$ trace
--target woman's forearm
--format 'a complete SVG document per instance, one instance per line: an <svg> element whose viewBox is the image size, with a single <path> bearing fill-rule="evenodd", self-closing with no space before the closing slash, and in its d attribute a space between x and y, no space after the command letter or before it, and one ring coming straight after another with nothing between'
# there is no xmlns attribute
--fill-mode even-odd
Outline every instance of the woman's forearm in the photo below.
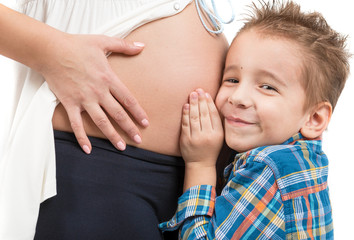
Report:
<svg viewBox="0 0 354 240"><path fill-rule="evenodd" d="M91 150L91 145L84 129L81 117L81 112L86 111L105 136L120 150L124 150L125 142L113 127L106 114L107 113L115 119L122 130L129 133L129 137L137 143L141 143L140 131L132 119L145 128L148 124L147 115L135 98L111 69L106 56L108 52L116 52L128 55L134 55L141 52L144 45L140 43L129 42L121 39L102 35L75 35L62 32L43 23L6 7L0 4L0 54L26 65L41 74L64 107L70 120L70 125L75 134L82 149L89 154ZM132 118L128 115L126 111L132 114Z"/></svg>
<svg viewBox="0 0 354 240"><path fill-rule="evenodd" d="M19 62L20 62L40 72L42 67L46 63L48 66L48 53L47 49L57 41L62 38L65 34L45 24L0 4L0 54Z"/></svg>

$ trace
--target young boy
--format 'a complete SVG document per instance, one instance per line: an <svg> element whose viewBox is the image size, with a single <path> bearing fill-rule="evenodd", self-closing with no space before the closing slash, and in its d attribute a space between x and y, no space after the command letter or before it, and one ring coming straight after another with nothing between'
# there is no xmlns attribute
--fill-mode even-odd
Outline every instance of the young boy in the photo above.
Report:
<svg viewBox="0 0 354 240"><path fill-rule="evenodd" d="M254 16L250 17L233 42L228 52L222 85L216 99L216 105L224 120L225 139L228 146L238 152L233 161L223 172L228 181L220 196L216 196L215 190L216 178L216 160L223 142L222 124L215 106L209 94L200 89L191 93L189 103L184 106L183 111L181 141L181 151L186 164L185 171L184 194L180 197L177 213L170 221L159 225L163 232L181 227L180 235L184 239L333 239L332 215L327 184L328 161L321 149L321 137L329 122L333 110L349 73L348 54L345 48L345 38L331 29L319 13L303 13L297 4L290 2L282 4L273 0L271 4L262 2L260 7L253 6Z"/></svg>

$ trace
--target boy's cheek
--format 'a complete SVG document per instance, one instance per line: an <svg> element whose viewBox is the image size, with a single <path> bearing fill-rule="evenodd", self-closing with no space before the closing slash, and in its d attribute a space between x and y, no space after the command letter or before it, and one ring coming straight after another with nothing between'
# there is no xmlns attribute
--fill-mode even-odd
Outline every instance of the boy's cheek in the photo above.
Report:
<svg viewBox="0 0 354 240"><path fill-rule="evenodd" d="M216 97L215 102L216 108L218 109L219 113L222 107L221 98L221 94L218 94L221 92L219 91Z"/></svg>
<svg viewBox="0 0 354 240"><path fill-rule="evenodd" d="M226 100L225 97L219 90L219 92L216 97L215 101L215 105L218 111L222 121L224 120L223 107L227 102L227 98Z"/></svg>

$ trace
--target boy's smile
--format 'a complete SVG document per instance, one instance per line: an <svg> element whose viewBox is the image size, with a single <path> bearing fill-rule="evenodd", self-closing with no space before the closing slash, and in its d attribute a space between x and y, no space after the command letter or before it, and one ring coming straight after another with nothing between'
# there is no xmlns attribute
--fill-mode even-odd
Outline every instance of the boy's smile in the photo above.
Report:
<svg viewBox="0 0 354 240"><path fill-rule="evenodd" d="M244 120L240 118L231 116L227 116L229 117L225 117L225 121L229 122L227 123L233 125L240 127L242 127L251 126L255 124L254 122L249 122L251 121Z"/></svg>
<svg viewBox="0 0 354 240"><path fill-rule="evenodd" d="M305 93L302 81L302 66L303 62L296 54L301 51L300 47L291 41L284 38L260 34L255 30L251 29L239 34L232 44L227 56L223 82L216 99L216 104L224 119L226 143L232 148L240 152L246 151L256 147L274 144L281 144L298 132L306 122L308 115L304 109L305 99Z"/></svg>

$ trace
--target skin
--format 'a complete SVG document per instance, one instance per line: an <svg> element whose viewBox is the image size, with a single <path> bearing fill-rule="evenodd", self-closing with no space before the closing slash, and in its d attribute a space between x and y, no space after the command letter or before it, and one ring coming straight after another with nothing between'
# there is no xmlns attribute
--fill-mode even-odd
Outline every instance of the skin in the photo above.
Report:
<svg viewBox="0 0 354 240"><path fill-rule="evenodd" d="M279 39L279 40L260 36L256 31L248 31L239 35L230 49L224 74L223 82L218 94L216 101L217 106L224 118L225 136L227 144L233 149L242 152L261 146L267 145L280 144L285 141L293 135L300 131L307 118L307 114L304 110L305 98L306 100L305 91L301 84L302 74L301 76L302 61L297 55L298 48L288 41Z"/></svg>
<svg viewBox="0 0 354 240"><path fill-rule="evenodd" d="M118 112L122 113L121 121L118 122L124 132L129 130L132 137L140 133L135 124L144 127L148 126L148 116L138 102L113 71L106 58L107 52L117 52L129 55L139 54L143 50L144 44L137 42L132 42L100 35L76 35L64 33L25 15L12 10L0 4L0 54L26 65L38 72L44 77L50 88L61 102L68 115L69 123L80 145L87 154L91 151L91 146L84 129L81 117L81 112L86 111L93 121L112 142L118 142L120 135L111 127L111 123L107 120L107 116L116 116ZM136 119L135 123L130 119ZM127 115L126 111L132 115Z"/></svg>
<svg viewBox="0 0 354 240"><path fill-rule="evenodd" d="M307 138L312 139L320 137L330 121L332 109L328 102L319 103L305 109L304 105L306 97L302 82L301 67L303 63L298 54L299 50L295 43L281 38L271 38L260 35L256 30L252 29L239 34L231 45L227 56L223 80L216 99L216 105L224 121L226 143L231 148L239 152L247 151L259 146L281 144L299 131ZM222 138L222 127L214 108L214 102L205 100L206 95L203 90L197 89L198 95L194 92L190 97L190 104L184 107L182 122L181 144L182 154L186 165L184 190L196 185L207 184L215 186L216 180L215 167L217 156L221 148ZM209 125L214 127L204 128Z"/></svg>
<svg viewBox="0 0 354 240"><path fill-rule="evenodd" d="M182 123L182 127L180 141L182 156L185 162L185 166L184 191L195 185L199 185L206 184L215 186L216 180L216 160L223 144L224 135L221 120L217 109L210 95L201 89L197 89L196 91L191 93L189 99L189 104L185 104L183 108Z"/></svg>
<svg viewBox="0 0 354 240"><path fill-rule="evenodd" d="M198 87L202 87L209 92L214 99L219 86L228 45L227 41L223 35L216 36L207 32L202 25L198 16L194 2L186 7L182 12L176 15L146 24L132 32L126 39L131 40L137 40L145 43L144 51L133 57L113 54L108 59L114 72L119 76L121 80L136 98L148 115L150 125L146 128L139 127L142 141L140 144L132 140L130 132L126 133L117 125L113 123L114 127L123 138L126 144L168 155L180 156L179 142L182 107L188 100L189 93ZM70 123L62 106L58 106L53 117L53 125L55 129L67 131L71 131ZM104 134L96 127L87 114L83 112L82 117L87 135L104 138Z"/></svg>

